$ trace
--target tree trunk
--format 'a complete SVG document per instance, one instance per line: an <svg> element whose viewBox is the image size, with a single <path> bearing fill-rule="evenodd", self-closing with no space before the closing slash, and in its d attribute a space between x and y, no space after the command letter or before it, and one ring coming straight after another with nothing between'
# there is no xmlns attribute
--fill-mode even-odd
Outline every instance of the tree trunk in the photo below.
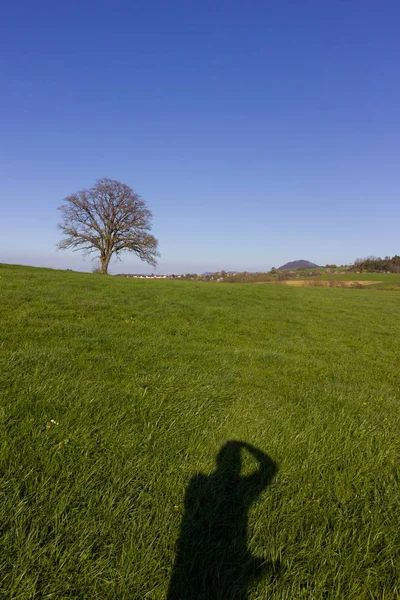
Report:
<svg viewBox="0 0 400 600"><path fill-rule="evenodd" d="M109 256L105 256L101 255L100 258L100 264L101 262L100 269L101 273L105 275L108 273L108 268L111 257L111 255Z"/></svg>

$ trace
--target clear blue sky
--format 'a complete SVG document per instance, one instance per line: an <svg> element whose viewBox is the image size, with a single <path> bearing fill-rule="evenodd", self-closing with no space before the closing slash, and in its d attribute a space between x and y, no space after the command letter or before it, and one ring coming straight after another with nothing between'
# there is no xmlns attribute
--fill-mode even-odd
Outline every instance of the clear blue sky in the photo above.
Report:
<svg viewBox="0 0 400 600"><path fill-rule="evenodd" d="M345 0L215 1L49 1L3 3L0 21L0 134L1 205L0 222L0 261L89 270L93 264L76 253L56 252L58 207L66 195L91 185L103 175L127 183L145 199L154 214L153 233L159 238L161 255L159 272L181 272L223 269L264 270L298 258L321 263L349 263L359 256L400 254L400 3L396 1ZM152 271L127 254L122 263L113 263L112 272Z"/></svg>

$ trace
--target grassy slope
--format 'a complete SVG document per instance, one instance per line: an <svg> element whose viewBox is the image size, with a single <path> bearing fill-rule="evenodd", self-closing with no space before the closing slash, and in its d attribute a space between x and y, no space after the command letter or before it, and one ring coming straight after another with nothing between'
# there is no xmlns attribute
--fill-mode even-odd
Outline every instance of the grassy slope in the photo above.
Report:
<svg viewBox="0 0 400 600"><path fill-rule="evenodd" d="M357 599L399 597L399 432L400 295L373 290L313 289L278 286L214 285L188 282L136 280L0 265L0 494L0 598L47 599L165 598L181 522L179 515L189 481L197 472L212 473L219 448L230 438L244 440L268 453L280 468L272 484L250 509L248 544L253 553L281 566L278 577L267 576L251 590L250 599L278 598ZM60 423L46 430L50 418Z"/></svg>

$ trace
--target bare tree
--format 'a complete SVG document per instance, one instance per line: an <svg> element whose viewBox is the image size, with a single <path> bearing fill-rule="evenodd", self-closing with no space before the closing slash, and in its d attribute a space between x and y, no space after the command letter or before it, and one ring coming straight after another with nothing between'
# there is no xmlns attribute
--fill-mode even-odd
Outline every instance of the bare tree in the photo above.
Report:
<svg viewBox="0 0 400 600"><path fill-rule="evenodd" d="M65 236L58 245L58 249L67 249L71 248L75 251L82 251L87 255L93 253L99 253L100 267L101 273L107 274L110 259L114 255L118 257L123 251L132 251L142 260L153 266L157 264L156 257L160 255L157 251L157 238L150 234L152 214L143 200L128 186L117 181L102 177L92 188L78 192L66 197L63 205L58 208L62 214L62 221L58 226Z"/></svg>

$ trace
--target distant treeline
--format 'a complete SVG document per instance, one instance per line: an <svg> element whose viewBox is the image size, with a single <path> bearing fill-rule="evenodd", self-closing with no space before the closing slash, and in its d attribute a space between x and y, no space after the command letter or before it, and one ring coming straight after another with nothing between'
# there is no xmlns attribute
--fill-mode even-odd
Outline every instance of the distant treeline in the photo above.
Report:
<svg viewBox="0 0 400 600"><path fill-rule="evenodd" d="M383 272L400 273L400 256L394 254L393 258L388 256L383 259L378 257L374 257L360 258L356 260L354 264L349 270L353 271L366 272Z"/></svg>

